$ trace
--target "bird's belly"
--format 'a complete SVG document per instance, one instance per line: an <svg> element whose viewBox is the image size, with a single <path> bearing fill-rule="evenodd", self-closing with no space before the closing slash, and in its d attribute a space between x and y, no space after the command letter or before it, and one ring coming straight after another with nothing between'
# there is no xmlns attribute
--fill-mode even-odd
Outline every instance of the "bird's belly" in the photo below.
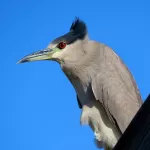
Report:
<svg viewBox="0 0 150 150"><path fill-rule="evenodd" d="M110 121L104 109L100 104L101 103L97 103L97 101L93 101L93 105L90 104L90 106L86 105L83 106L81 118L81 124L89 124L93 131L95 135L96 140L102 143L103 143L104 147L106 145L112 148L112 146L113 148L120 137L121 136L119 131L116 130L113 125Z"/></svg>
<svg viewBox="0 0 150 150"><path fill-rule="evenodd" d="M110 147L110 148L114 147L116 143L120 137L121 136L120 133L114 126L110 121L103 107L100 102L96 100L91 89L92 88L84 87L79 81L75 80L72 80L72 83L75 88L76 91L79 98L80 102L82 106L82 112L80 120L81 125L82 124L89 124L93 131L96 137L97 141L101 141L101 144L102 142L105 147L105 145Z"/></svg>

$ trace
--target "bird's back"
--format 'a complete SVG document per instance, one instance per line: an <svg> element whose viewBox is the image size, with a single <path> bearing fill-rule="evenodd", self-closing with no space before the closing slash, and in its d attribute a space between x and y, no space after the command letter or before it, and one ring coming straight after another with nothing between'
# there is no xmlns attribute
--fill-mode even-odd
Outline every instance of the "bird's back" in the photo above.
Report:
<svg viewBox="0 0 150 150"><path fill-rule="evenodd" d="M109 47L103 44L102 44L97 43L101 46L96 51L97 55L97 62L99 67L99 71L96 76L91 80L93 80L92 85L94 94L97 100L99 100L104 106L110 117L113 121L117 123L121 131L124 132L124 131L141 106L142 105L142 101L139 90L135 81L130 71L129 70L118 55ZM103 90L103 92L100 91Z"/></svg>

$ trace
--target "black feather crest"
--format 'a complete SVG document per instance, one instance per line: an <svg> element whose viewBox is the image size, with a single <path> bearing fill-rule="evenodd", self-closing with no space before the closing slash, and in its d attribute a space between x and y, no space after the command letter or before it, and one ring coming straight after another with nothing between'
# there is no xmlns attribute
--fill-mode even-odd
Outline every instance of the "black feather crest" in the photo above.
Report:
<svg viewBox="0 0 150 150"><path fill-rule="evenodd" d="M72 24L70 28L70 32L73 32L74 35L78 36L79 39L82 39L86 36L87 32L87 27L85 23L81 20L78 18L76 18L74 22Z"/></svg>
<svg viewBox="0 0 150 150"><path fill-rule="evenodd" d="M54 44L58 43L62 41L64 41L68 44L71 44L80 39L81 40L83 40L87 34L87 28L85 23L78 18L76 18L74 22L72 24L70 28L70 31L67 33L55 39L52 43Z"/></svg>

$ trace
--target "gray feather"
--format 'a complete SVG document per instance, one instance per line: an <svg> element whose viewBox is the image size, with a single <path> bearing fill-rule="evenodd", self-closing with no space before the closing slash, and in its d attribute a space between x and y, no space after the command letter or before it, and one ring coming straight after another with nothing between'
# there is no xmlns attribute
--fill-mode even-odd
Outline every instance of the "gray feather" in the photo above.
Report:
<svg viewBox="0 0 150 150"><path fill-rule="evenodd" d="M103 105L108 115L111 119L112 122L116 121L121 131L124 132L130 122L142 104L141 95L140 97L139 91L133 78L133 77L130 72L125 65L117 55L111 49L106 46L105 46L103 50L104 57L103 61L103 65L101 65L100 71L95 78L92 79L92 88L95 96L97 100L99 100Z"/></svg>

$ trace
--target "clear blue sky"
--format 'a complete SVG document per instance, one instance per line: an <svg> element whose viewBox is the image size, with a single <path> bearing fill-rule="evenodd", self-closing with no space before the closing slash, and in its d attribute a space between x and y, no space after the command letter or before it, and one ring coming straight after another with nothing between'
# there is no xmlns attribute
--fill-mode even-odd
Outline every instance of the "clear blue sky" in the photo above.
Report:
<svg viewBox="0 0 150 150"><path fill-rule="evenodd" d="M83 0L77 0L73 1L67 0L62 1L60 0L2 0L0 3L0 58L0 150L74 150L81 149L92 150L96 150L93 140L94 137L92 132L88 126L82 127L79 122L80 116L80 111L77 104L75 91L70 83L62 72L58 64L54 62L45 61L16 65L16 62L25 55L34 51L45 48L49 42L58 36L67 32L76 15L87 23L90 37L91 39L102 42L113 48L124 61L130 69L136 80L142 96L144 100L150 92L150 45L150 5L148 1L128 0L124 1L118 0L111 1L97 0L93 1Z"/></svg>

